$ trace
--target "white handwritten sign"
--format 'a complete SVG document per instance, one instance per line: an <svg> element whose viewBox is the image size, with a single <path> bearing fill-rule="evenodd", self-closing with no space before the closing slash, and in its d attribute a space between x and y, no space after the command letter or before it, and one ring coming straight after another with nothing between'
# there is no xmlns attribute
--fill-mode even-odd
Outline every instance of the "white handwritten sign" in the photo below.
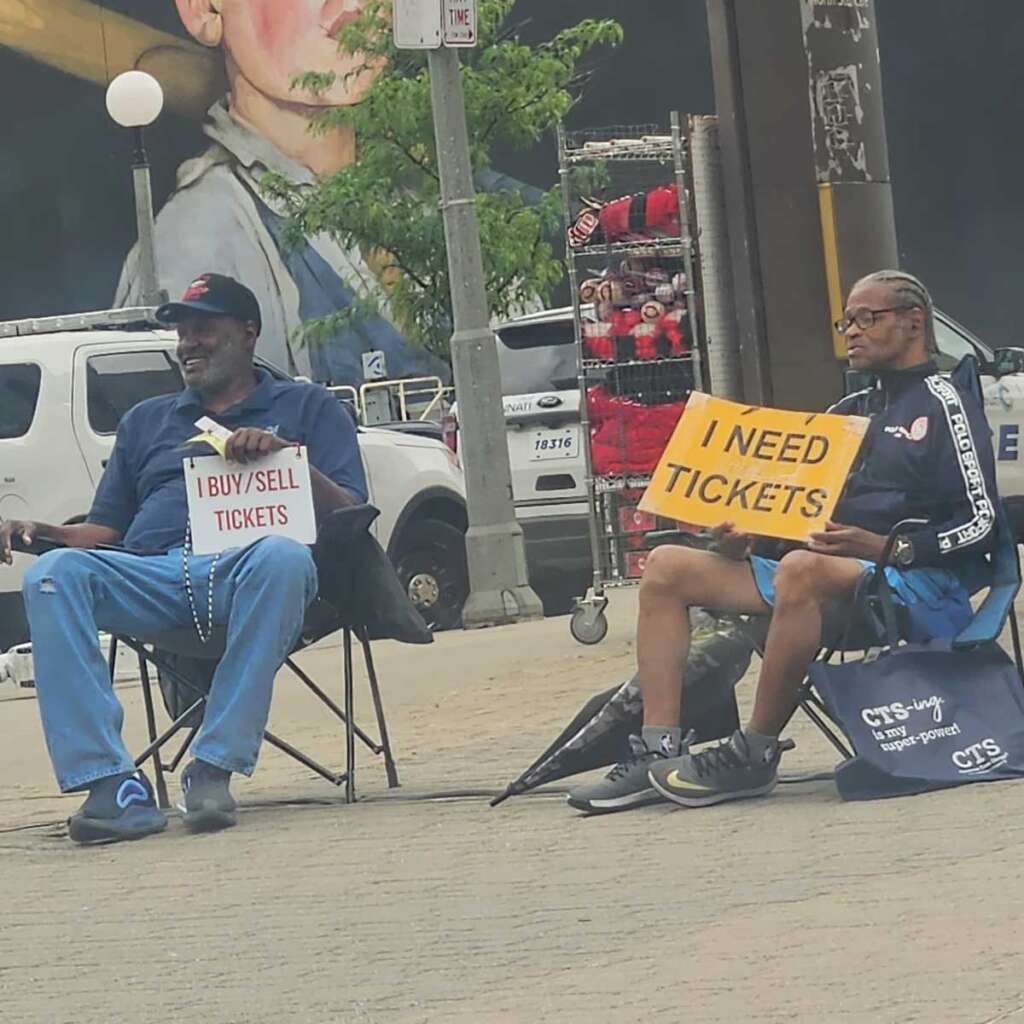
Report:
<svg viewBox="0 0 1024 1024"><path fill-rule="evenodd" d="M304 447L290 447L246 464L228 461L218 455L185 458L184 466L193 549L196 554L210 554L246 545L270 535L289 537L304 544L312 544L317 536L307 451Z"/></svg>

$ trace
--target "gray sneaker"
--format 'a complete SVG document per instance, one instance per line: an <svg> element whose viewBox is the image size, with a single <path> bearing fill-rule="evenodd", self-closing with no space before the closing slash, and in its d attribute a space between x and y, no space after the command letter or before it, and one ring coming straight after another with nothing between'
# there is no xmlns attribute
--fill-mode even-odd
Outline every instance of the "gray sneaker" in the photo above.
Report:
<svg viewBox="0 0 1024 1024"><path fill-rule="evenodd" d="M234 826L237 820L236 813L237 805L230 792L229 786L231 773L197 759L192 761L186 768L182 777L184 824L187 830L194 833L220 830Z"/></svg>
<svg viewBox="0 0 1024 1024"><path fill-rule="evenodd" d="M765 750L763 757L753 758L743 733L737 730L729 740L695 754L687 753L677 758L660 760L649 766L649 783L660 795L682 806L696 807L764 795L774 789L777 783L777 769L782 753L796 746L792 740L779 741Z"/></svg>
<svg viewBox="0 0 1024 1024"><path fill-rule="evenodd" d="M599 781L578 786L569 793L567 801L573 808L593 814L609 813L660 801L661 797L652 787L648 779L648 772L654 762L664 760L664 755L659 751L650 751L640 737L631 734L629 741L632 755L625 761L616 765Z"/></svg>

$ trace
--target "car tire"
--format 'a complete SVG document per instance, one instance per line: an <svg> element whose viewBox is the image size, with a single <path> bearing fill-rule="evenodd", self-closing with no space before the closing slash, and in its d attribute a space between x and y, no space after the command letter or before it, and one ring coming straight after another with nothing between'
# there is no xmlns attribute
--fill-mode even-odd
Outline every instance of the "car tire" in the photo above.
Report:
<svg viewBox="0 0 1024 1024"><path fill-rule="evenodd" d="M461 626L463 607L469 592L468 571L464 532L449 523L435 519L423 519L408 524L403 531L393 560L397 574L404 589L431 629L437 632Z"/></svg>

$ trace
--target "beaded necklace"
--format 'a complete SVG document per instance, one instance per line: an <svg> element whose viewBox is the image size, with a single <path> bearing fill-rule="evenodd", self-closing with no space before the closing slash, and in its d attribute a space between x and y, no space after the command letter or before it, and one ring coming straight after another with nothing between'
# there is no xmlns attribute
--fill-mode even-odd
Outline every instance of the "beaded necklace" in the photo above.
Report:
<svg viewBox="0 0 1024 1024"><path fill-rule="evenodd" d="M191 522L187 519L184 543L182 553L184 581L195 627L200 643L207 644L213 633L213 622L214 610L213 591L216 566L222 553L217 553L211 563L208 576L207 599L207 624L205 633L199 617L190 574L189 557L192 552L192 543Z"/></svg>

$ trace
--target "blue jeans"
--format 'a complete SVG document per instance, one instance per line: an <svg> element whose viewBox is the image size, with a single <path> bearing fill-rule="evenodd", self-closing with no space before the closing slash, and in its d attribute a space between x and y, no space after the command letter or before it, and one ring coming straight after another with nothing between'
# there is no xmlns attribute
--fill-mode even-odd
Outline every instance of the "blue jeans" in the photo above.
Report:
<svg viewBox="0 0 1024 1024"><path fill-rule="evenodd" d="M195 628L184 581L181 548L162 555L142 556L118 552L59 549L40 557L25 575L23 590L32 639L38 703L49 753L62 792L85 788L100 778L135 770L121 737L123 710L112 689L108 668L98 643L97 630L147 638L173 629ZM316 570L309 550L298 542L272 536L249 546L224 552L217 563L213 590L214 624L227 627L226 649L214 675L202 726L191 749L194 757L227 770L250 775L254 770L270 707L274 677L299 637L305 612L317 592ZM189 564L197 612L206 630L209 567L213 557L192 555Z"/></svg>

